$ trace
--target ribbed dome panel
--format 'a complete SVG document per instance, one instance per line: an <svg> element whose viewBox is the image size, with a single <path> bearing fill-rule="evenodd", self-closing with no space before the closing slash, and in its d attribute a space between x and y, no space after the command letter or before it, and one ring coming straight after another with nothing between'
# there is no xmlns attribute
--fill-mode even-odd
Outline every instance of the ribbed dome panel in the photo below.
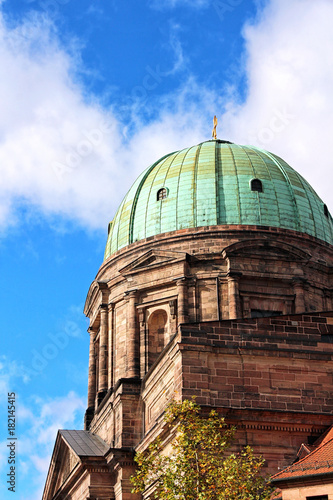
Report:
<svg viewBox="0 0 333 500"><path fill-rule="evenodd" d="M214 225L258 225L279 227L299 231L333 244L333 229L332 216L324 212L324 204L308 183L282 159L266 151L250 146L242 146L218 140L212 140L168 155L159 160L144 171L135 182L123 200L110 226L105 253L105 259L118 250L136 241L159 234L180 229ZM262 186L262 192L250 189L252 179L260 179ZM166 196L164 199L158 199L158 192L164 188Z"/></svg>

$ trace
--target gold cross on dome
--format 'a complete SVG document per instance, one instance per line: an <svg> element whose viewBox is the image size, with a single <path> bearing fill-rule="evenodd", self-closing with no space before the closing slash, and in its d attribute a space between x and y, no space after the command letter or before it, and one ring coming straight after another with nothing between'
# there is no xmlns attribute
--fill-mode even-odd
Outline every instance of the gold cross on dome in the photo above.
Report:
<svg viewBox="0 0 333 500"><path fill-rule="evenodd" d="M218 122L216 115L215 114L213 121L214 126L212 132L212 137L216 140L217 138L216 129Z"/></svg>

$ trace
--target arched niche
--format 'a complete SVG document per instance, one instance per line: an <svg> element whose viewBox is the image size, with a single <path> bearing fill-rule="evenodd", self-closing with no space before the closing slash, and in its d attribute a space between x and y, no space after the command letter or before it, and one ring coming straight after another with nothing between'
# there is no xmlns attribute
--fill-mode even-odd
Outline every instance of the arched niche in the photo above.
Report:
<svg viewBox="0 0 333 500"><path fill-rule="evenodd" d="M160 308L155 310L149 315L148 320L148 366L150 367L154 362L167 343L169 339L168 314L166 310Z"/></svg>

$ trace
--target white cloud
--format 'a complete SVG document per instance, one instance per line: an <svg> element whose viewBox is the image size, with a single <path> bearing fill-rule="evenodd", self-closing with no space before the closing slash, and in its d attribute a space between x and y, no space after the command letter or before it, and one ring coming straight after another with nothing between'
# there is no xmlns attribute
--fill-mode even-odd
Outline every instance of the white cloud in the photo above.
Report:
<svg viewBox="0 0 333 500"><path fill-rule="evenodd" d="M39 397L30 396L28 403L23 396L19 394L19 400L17 404L17 416L19 420L21 432L19 437L20 455L20 459L27 460L29 456L35 456L35 463L42 463L38 460L45 458L49 460L58 430L60 429L76 427L82 428L83 415L86 405L85 399L80 397L75 392L71 391L65 396L44 400Z"/></svg>
<svg viewBox="0 0 333 500"><path fill-rule="evenodd" d="M170 33L168 47L173 51L174 55L174 63L172 69L165 73L166 76L172 75L176 73L181 70L184 71L186 67L186 57L179 37L179 33L181 30L181 26L178 24L173 22L170 26Z"/></svg>
<svg viewBox="0 0 333 500"><path fill-rule="evenodd" d="M0 107L0 160L2 181L0 191L0 225L13 223L16 215L14 208L21 204L31 205L47 213L63 214L86 225L96 227L98 219L110 211L114 194L114 179L119 179L119 170L115 155L120 146L116 119L97 104L86 100L83 89L74 76L78 62L57 44L57 38L51 25L42 17L33 17L15 28L9 28L4 19L0 16L0 65L7 70L0 83L1 100Z"/></svg>
<svg viewBox="0 0 333 500"><path fill-rule="evenodd" d="M330 62L332 58L333 46L333 3L329 0L272 0L264 10L256 24L247 26L244 31L247 51L247 64L248 94L245 103L237 106L234 102L230 103L231 108L223 118L230 138L236 142L257 144L280 155L293 167L307 179L332 208L332 184L331 149L333 102L332 96L333 80L333 66Z"/></svg>
<svg viewBox="0 0 333 500"><path fill-rule="evenodd" d="M333 211L333 200L331 187L333 180L331 149L333 102L332 96L333 80L333 65L329 63L333 49L333 4L331 0L272 0L260 3L265 5L254 22L244 27L245 51L243 59L246 63L245 73L247 84L246 100L241 100L238 96L238 89L232 86L221 88L218 96L204 88L195 85L190 78L186 84L192 86L193 92L189 94L186 89L176 97L178 104L162 124L167 133L172 135L172 126L176 124L184 108L192 117L193 123L200 123L201 137L197 138L197 134L193 134L193 143L204 139L203 126L207 122L203 118L220 108L218 136L242 144L252 144L269 150L279 155L307 179ZM143 127L138 136L146 136L149 127ZM200 96L200 103L190 105ZM170 143L170 150L177 149ZM191 119L182 124L187 126Z"/></svg>
<svg viewBox="0 0 333 500"><path fill-rule="evenodd" d="M239 101L236 88L220 88L220 96L201 85L197 85L191 74L178 92L154 100L151 86L158 86L167 75L157 68L148 68L141 85L134 88L122 117L130 116L130 120L123 125L110 110L105 110L97 103L86 99L85 92L77 76L78 60L59 45L52 26L42 18L33 18L13 30L0 18L0 65L6 68L6 77L1 79L0 128L0 159L2 179L0 190L0 227L15 223L21 205L48 215L61 215L89 228L106 228L126 190L143 169L164 154L210 138L211 118L220 109L218 135L222 138L245 144L260 145L280 155L308 180L330 206L332 177L330 159L331 118L333 105L331 94L333 79L333 66L329 64L333 48L333 3L328 0L271 0L255 23L245 28L248 93L244 103ZM175 30L171 33L176 61L173 71L178 71L179 65L186 58ZM144 107L134 97L136 93L143 96ZM147 118L142 117L143 107Z"/></svg>
<svg viewBox="0 0 333 500"><path fill-rule="evenodd" d="M10 28L0 13L0 66L6 68L6 75L1 79L0 88L2 97L0 105L0 159L2 180L0 190L0 227L4 228L18 221L20 207L48 215L61 215L89 228L106 228L124 194L124 190L149 163L166 153L177 144L181 146L185 143L177 138L188 135L190 144L200 128L199 122L192 133L182 132L186 123L193 124L193 118L189 112L184 113L180 105L178 113L167 111L167 105L154 122L146 126L141 123L136 100L130 97L127 112L132 113L131 130L122 125L111 111L103 109L97 102L87 101L84 89L77 76L78 60L59 45L53 26L42 17L33 17L15 28ZM158 85L162 79L177 71L184 60L184 56L177 34L177 25L171 28L170 47L176 57L173 68L153 77L147 69L147 79L136 89L149 98L151 84ZM177 113L184 114L177 119Z"/></svg>
<svg viewBox="0 0 333 500"><path fill-rule="evenodd" d="M3 355L0 358L0 399L7 399L7 393L13 391L13 386L10 385L13 383L17 384L17 381L21 379L26 384L29 380L29 374L27 369L21 364L15 361L10 360L7 356Z"/></svg>

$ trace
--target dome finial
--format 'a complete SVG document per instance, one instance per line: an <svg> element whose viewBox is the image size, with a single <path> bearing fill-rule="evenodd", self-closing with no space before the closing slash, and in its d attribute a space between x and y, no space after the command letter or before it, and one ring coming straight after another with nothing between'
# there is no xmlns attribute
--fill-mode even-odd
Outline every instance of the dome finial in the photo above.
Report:
<svg viewBox="0 0 333 500"><path fill-rule="evenodd" d="M217 138L216 129L218 122L216 115L215 114L213 121L214 126L212 132L212 137L216 140Z"/></svg>

